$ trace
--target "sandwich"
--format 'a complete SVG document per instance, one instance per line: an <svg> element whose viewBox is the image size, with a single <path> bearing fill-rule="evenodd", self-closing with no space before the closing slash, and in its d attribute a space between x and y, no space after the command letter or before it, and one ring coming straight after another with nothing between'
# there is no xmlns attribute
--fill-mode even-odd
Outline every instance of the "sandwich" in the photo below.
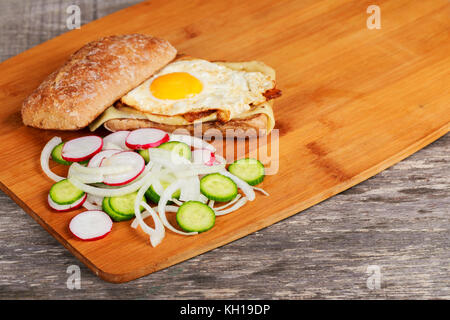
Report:
<svg viewBox="0 0 450 320"><path fill-rule="evenodd" d="M69 130L77 130L88 127L93 131L102 126L110 131L131 130L148 127L158 128L170 132L185 130L190 134L197 134L212 129L225 133L230 130L242 132L246 136L268 134L274 127L273 100L281 95L281 91L276 88L275 70L260 61L236 62L210 61L178 54L176 50L168 41L143 34L130 34L105 37L89 43L77 51L57 70L52 73L23 102L21 111L23 123L28 126L44 129ZM201 131L195 131L200 125Z"/></svg>

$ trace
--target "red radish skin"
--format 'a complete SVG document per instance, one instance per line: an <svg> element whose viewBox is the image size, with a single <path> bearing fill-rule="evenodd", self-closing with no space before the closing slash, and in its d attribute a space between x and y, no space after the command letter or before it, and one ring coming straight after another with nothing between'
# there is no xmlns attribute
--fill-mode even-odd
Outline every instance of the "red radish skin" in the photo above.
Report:
<svg viewBox="0 0 450 320"><path fill-rule="evenodd" d="M129 174L124 174L123 180L113 181L117 179L117 175L105 175L103 183L110 186L119 186L124 185L131 182L141 175L145 168L145 161L143 157L139 154L133 151L122 151L106 159L103 159L101 165L114 165L114 163L125 165L130 164L130 162L135 161L134 165L138 168L133 172ZM126 161L126 156L128 156L129 161Z"/></svg>
<svg viewBox="0 0 450 320"><path fill-rule="evenodd" d="M216 159L215 157L215 153L210 151L211 150L203 149L197 149L192 152L192 158L194 163L201 163L210 166L214 165Z"/></svg>
<svg viewBox="0 0 450 320"><path fill-rule="evenodd" d="M151 128L144 128L138 129L130 132L125 141L127 147L136 150L141 150L156 147L170 140L169 134L159 129Z"/></svg>
<svg viewBox="0 0 450 320"><path fill-rule="evenodd" d="M101 239L105 237L110 233L112 229L113 223L111 219L105 212L98 210L89 210L81 213L72 218L69 224L69 230L74 236L76 238L83 241L93 241ZM95 233L94 235L86 235L86 230L82 230L85 228L93 228L93 223L97 223L96 227L99 229L94 232L91 229L91 233Z"/></svg>
<svg viewBox="0 0 450 320"><path fill-rule="evenodd" d="M211 152L211 156L210 160L205 164L209 166L215 165L214 164L216 159L215 157L215 153Z"/></svg>
<svg viewBox="0 0 450 320"><path fill-rule="evenodd" d="M103 140L101 137L93 135L77 138L67 141L64 145L61 154L61 156L64 160L72 162L78 162L88 160L96 154L100 152L103 146ZM85 148L85 153L79 150Z"/></svg>
<svg viewBox="0 0 450 320"><path fill-rule="evenodd" d="M87 198L87 194L85 194L82 198L76 201L75 204L67 205L59 205L53 202L49 194L48 199L48 203L51 209L52 209L58 212L66 212L80 208L85 202Z"/></svg>

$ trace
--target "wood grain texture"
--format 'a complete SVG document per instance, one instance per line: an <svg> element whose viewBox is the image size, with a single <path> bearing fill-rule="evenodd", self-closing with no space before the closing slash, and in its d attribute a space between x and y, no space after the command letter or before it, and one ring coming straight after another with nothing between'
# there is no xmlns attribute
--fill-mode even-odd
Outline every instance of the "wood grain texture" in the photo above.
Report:
<svg viewBox="0 0 450 320"><path fill-rule="evenodd" d="M4 199L6 214L1 219L10 219L3 223L1 237L2 263L8 272L2 278L2 293L5 297L62 296L88 296L95 289L105 297L119 297L127 293L136 298L192 297L219 298L260 297L264 298L379 297L448 297L449 280L448 197L448 136L407 160L369 180L319 205L241 240L135 282L118 286L102 283L87 271L82 274L82 290L76 292L65 289L66 265L79 263L8 199ZM382 290L374 291L367 290L365 268L370 264L378 264L382 269L383 275ZM314 103L318 106L347 97L336 92L309 92L304 90L304 102ZM433 16L431 29L445 22L439 17ZM20 264L27 256L36 258L26 266ZM416 55L423 49L408 42ZM317 151L317 145L310 144L308 149ZM23 216L22 224L17 222L18 214ZM53 265L48 267L48 261L51 256ZM392 50L399 44L392 42ZM10 228L18 231L11 235ZM404 19L414 19L405 14ZM314 61L312 56L304 59ZM338 81L330 75L330 80ZM167 281L168 277L177 281ZM30 249L30 243L36 247Z"/></svg>

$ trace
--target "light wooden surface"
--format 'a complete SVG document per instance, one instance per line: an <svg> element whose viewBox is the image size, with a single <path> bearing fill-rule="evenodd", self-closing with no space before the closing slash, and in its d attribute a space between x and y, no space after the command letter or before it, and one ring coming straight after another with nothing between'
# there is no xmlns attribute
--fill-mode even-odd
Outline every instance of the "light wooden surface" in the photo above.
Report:
<svg viewBox="0 0 450 320"><path fill-rule="evenodd" d="M448 261L448 138L444 138L412 158L434 149L437 155L430 151L417 161L408 160L364 183L315 207L244 239L150 276L119 287L137 298L168 297L175 292L182 297L281 297L297 298L320 297L403 297L448 297ZM2 290L6 297L20 295L33 296L33 287L50 295L69 291L68 296L74 292L65 289L66 269L49 273L42 281L38 277L32 280L26 279L37 271L20 272L20 260L12 258L18 253L25 258L30 251L46 268L48 259L54 255L62 256L76 264L79 263L49 236L45 240L55 247L50 250L29 250L29 243L22 239L45 234L33 220L22 217L27 223L27 236L23 237L24 230L9 220L1 226L14 225L22 240L13 242L14 232L2 230L2 263L17 282L6 276L2 276L6 289L9 285L11 290ZM310 92L302 90L303 105L308 102L318 107L331 101L344 102L349 92ZM108 292L109 284L101 283L86 271L83 275L83 289L78 294L88 296L88 288L96 287L103 296L120 297L121 294ZM368 264L380 265L383 277L382 289L373 291L367 289L365 271ZM426 30L438 31L445 21L439 14L427 20ZM418 59L426 54L433 56L407 38L407 47ZM394 41L386 44L392 46L391 55L401 60L405 48ZM435 37L427 43L424 48L432 48L443 38ZM314 68L310 69L306 83L314 84ZM414 74L415 68L401 63L406 74ZM340 79L338 73L330 75L330 81L344 80L343 87L348 79ZM288 95L296 87L286 77ZM56 12L64 13L65 3L54 2L55 8L64 9ZM303 14L315 11L305 1ZM23 212L6 199L5 203L14 208L13 213ZM392 58L391 63L384 66L392 68L399 60ZM45 287L50 282L61 287L51 289ZM438 177L427 178L427 168ZM195 46L196 36L185 41ZM18 10L17 6L4 5L8 10ZM317 150L316 144L309 144L309 151ZM268 282L272 282L274 290L266 290ZM449 9L435 10L445 16ZM442 82L441 98L445 98L445 88ZM12 49L18 39L11 37ZM405 21L414 17L403 14ZM306 56L306 60L315 61L313 56ZM57 264L61 256L51 260ZM379 83L384 79L376 73ZM424 6L420 14L428 12ZM434 72L435 80L441 73ZM5 36L2 32L2 50ZM439 80L433 84L439 89ZM327 8L332 12L340 8ZM382 2L387 6L393 1ZM358 75L356 67L352 75ZM286 128L288 133L296 129ZM393 181L401 185L392 186ZM167 281L169 277L178 281ZM12 51L5 58L17 52Z"/></svg>

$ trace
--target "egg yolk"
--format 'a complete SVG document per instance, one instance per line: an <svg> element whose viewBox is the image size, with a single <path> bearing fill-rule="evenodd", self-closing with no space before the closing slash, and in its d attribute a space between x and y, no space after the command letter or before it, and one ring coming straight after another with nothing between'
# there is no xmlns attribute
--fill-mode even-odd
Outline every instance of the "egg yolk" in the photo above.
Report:
<svg viewBox="0 0 450 320"><path fill-rule="evenodd" d="M184 99L195 95L201 92L203 88L202 82L195 77L188 73L184 72L175 72L162 75L153 80L150 86L150 90L153 96L159 99L168 99L173 100Z"/></svg>

